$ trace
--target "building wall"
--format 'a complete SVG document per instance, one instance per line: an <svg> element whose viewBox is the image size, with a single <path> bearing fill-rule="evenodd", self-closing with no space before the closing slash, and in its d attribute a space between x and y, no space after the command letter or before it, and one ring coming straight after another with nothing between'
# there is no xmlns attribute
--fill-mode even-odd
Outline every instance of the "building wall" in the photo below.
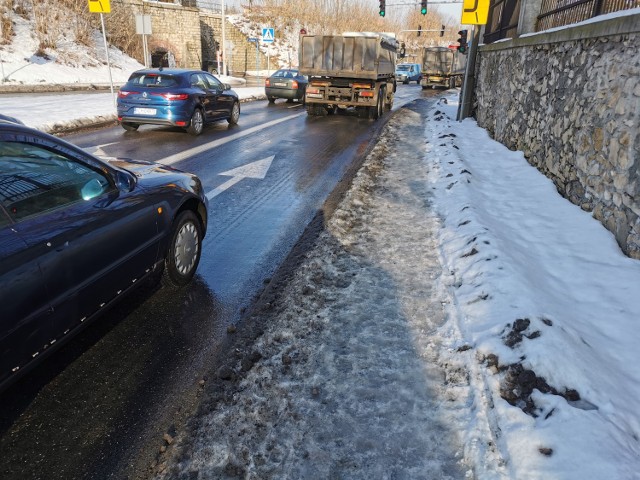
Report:
<svg viewBox="0 0 640 480"><path fill-rule="evenodd" d="M122 0L118 6L131 11L131 21L135 26L135 14L147 15L151 16L152 34L146 37L150 55L157 49L163 49L170 52L177 67L192 68L200 68L201 62L201 49L199 15L199 9L171 3L137 0Z"/></svg>
<svg viewBox="0 0 640 480"><path fill-rule="evenodd" d="M151 15L152 34L148 36L148 46L150 55L157 49L164 49L171 53L177 67L184 68L202 68L205 61L216 61L216 55L212 48L213 38L222 45L222 15L173 3L137 0L120 0L119 8L130 9L133 24L135 24L135 14ZM233 42L233 49L227 52L230 59L228 67L231 74L244 75L247 70L256 70L255 66L258 62L262 70L267 70L267 57L259 51L257 63L255 43L249 42L246 36L227 20L225 27L225 40ZM277 69L275 62L271 61L270 70Z"/></svg>
<svg viewBox="0 0 640 480"><path fill-rule="evenodd" d="M635 14L486 45L480 46L476 66L476 88L474 94L474 113L479 125L487 129L494 138L512 149L522 151L529 162L551 179L561 194L593 215L611 231L624 252L631 257L640 259L640 56L637 49L640 44L640 14Z"/></svg>

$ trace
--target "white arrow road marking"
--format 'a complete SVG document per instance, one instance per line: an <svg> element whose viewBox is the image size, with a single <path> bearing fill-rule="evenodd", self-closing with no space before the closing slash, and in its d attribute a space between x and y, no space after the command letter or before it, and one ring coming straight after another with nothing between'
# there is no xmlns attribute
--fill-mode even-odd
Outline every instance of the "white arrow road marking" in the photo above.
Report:
<svg viewBox="0 0 640 480"><path fill-rule="evenodd" d="M233 177L213 190L206 195L209 200L224 192L244 178L264 179L268 171L275 156L271 156L221 173L218 175L229 176Z"/></svg>

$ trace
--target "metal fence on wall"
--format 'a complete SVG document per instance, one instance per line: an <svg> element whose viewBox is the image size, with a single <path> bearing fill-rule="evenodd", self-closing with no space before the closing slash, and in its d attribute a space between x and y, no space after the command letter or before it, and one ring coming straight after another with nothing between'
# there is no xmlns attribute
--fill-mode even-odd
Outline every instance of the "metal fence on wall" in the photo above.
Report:
<svg viewBox="0 0 640 480"><path fill-rule="evenodd" d="M485 28L484 43L490 43L505 38L516 37L520 8L520 0L494 0L490 5L488 18L488 22Z"/></svg>
<svg viewBox="0 0 640 480"><path fill-rule="evenodd" d="M640 0L543 0L540 14L536 26L536 31L540 31L552 28L575 23L595 17L600 15L622 10L640 7Z"/></svg>

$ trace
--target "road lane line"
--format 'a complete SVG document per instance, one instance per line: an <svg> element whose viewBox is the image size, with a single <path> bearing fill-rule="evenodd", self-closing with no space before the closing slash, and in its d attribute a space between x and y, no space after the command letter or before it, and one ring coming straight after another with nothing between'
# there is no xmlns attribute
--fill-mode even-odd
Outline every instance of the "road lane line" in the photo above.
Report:
<svg viewBox="0 0 640 480"><path fill-rule="evenodd" d="M212 148L217 147L235 140L286 121L294 119L301 116L306 115L306 112L302 112L290 116L275 120L259 125L250 128L224 138L213 141L181 152L155 161L165 165L171 165L190 157L204 152Z"/></svg>

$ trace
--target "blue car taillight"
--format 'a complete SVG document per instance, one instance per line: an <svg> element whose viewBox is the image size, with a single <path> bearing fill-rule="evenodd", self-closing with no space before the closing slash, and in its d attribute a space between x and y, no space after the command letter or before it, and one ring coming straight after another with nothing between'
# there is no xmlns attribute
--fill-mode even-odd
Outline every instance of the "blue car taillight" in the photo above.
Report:
<svg viewBox="0 0 640 480"><path fill-rule="evenodd" d="M187 100L189 97L189 95L185 93L178 93L180 94L167 92L162 93L158 92L151 92L151 95L155 96L159 96L169 101L176 101Z"/></svg>

